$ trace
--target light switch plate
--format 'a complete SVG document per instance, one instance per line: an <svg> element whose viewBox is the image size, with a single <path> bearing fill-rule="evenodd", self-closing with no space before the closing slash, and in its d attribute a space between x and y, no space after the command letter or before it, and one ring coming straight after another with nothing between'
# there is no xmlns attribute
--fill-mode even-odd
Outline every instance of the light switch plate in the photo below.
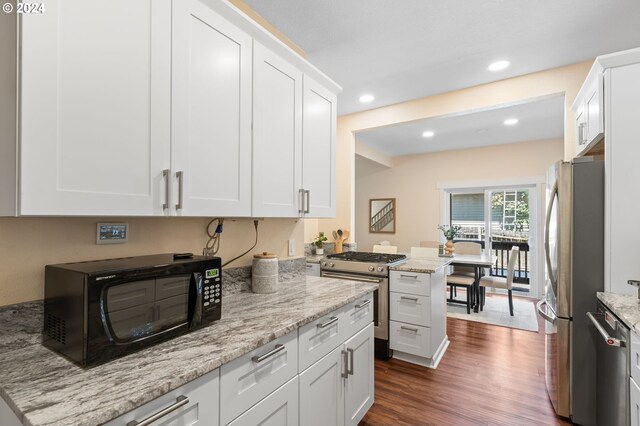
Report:
<svg viewBox="0 0 640 426"><path fill-rule="evenodd" d="M295 256L296 250L296 243L295 239L289 239L288 242L288 256Z"/></svg>

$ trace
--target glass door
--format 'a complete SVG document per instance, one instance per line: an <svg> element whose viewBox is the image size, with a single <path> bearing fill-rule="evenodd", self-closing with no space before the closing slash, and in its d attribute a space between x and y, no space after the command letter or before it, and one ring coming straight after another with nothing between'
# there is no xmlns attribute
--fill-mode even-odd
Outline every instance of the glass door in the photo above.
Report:
<svg viewBox="0 0 640 426"><path fill-rule="evenodd" d="M497 260L490 272L494 276L507 277L511 248L515 246L519 248L518 257L514 268L513 290L515 294L524 295L534 294L531 290L531 255L533 251L531 246L532 223L531 218L530 192L529 188L506 188L486 190L487 227L486 244L489 252L496 256Z"/></svg>

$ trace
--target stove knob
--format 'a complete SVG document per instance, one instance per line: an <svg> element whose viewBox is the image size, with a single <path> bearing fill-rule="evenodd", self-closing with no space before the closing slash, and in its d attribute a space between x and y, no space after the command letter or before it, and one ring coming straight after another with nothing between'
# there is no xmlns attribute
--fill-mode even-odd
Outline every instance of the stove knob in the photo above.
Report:
<svg viewBox="0 0 640 426"><path fill-rule="evenodd" d="M327 266L327 263L326 262L322 262L322 266L325 267Z"/></svg>
<svg viewBox="0 0 640 426"><path fill-rule="evenodd" d="M334 267L335 265L332 261L329 265L330 267Z"/></svg>
<svg viewBox="0 0 640 426"><path fill-rule="evenodd" d="M384 271L384 267L380 266L378 268L377 266L377 270L378 272L382 272Z"/></svg>
<svg viewBox="0 0 640 426"><path fill-rule="evenodd" d="M370 272L373 272L375 268L373 267L375 266L369 266L368 269Z"/></svg>

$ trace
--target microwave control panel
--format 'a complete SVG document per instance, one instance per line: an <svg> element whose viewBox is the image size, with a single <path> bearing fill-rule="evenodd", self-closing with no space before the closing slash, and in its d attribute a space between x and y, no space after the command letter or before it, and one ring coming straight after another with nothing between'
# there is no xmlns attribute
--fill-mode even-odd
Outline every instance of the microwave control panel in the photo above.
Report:
<svg viewBox="0 0 640 426"><path fill-rule="evenodd" d="M203 306L204 316L208 317L212 314L214 320L219 319L221 315L222 284L220 273L220 269L216 268L213 269L209 269L205 271L203 283Z"/></svg>

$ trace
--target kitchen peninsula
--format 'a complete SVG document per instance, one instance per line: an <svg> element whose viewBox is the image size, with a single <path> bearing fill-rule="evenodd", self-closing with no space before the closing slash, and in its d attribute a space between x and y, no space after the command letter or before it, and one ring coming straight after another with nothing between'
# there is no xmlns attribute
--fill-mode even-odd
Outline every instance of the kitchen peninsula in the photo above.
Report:
<svg viewBox="0 0 640 426"><path fill-rule="evenodd" d="M294 396L286 405L298 415L298 404L301 412L310 397L325 401L341 397L336 405L348 424L357 423L373 402L373 334L371 305L366 303L378 285L297 275L287 280L281 279L279 292L267 295L251 293L247 284L224 290L222 319L208 327L96 367L83 369L40 345L42 303L28 303L0 308L0 323L4 324L0 337L0 422L4 425L96 425L115 419L121 424L134 420L141 420L175 402L176 396L146 414L139 410L181 387L186 388L206 376L211 392L205 394L206 400L196 398L171 415L210 415L214 418L199 419L206 424L242 424L253 419L272 404L261 404L261 400L291 394L280 390L295 389ZM314 366L337 358L337 386L344 386L350 379L349 386L365 390L367 401L349 401L349 391L316 394L327 389L304 388L305 379L312 376ZM251 381L251 386L233 374L242 368L261 371L261 377L250 376L245 369L243 379ZM354 364L367 376L348 375L343 381L343 371L353 370ZM255 391L263 385L273 385L271 389ZM358 412L350 412L350 407L360 406ZM279 353L266 360L268 352ZM341 363L345 358L348 362L347 369ZM271 376L263 383L264 376Z"/></svg>

